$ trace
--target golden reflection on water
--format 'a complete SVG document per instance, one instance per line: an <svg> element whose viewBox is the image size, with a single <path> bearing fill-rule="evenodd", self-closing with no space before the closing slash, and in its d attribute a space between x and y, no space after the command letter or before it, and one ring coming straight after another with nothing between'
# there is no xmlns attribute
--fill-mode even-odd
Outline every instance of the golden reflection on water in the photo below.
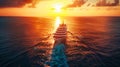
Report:
<svg viewBox="0 0 120 67"><path fill-rule="evenodd" d="M55 28L57 28L61 22L61 19L58 15L55 19Z"/></svg>
<svg viewBox="0 0 120 67"><path fill-rule="evenodd" d="M88 18L90 17L86 18L80 18L82 17L75 19L73 18L69 18L65 19L65 23L66 23L68 27L68 31L70 31L74 33L78 33L87 32L85 33L92 32L97 32L95 33L100 32L107 32L108 30L107 26L108 28L107 24L108 26L108 20L103 18Z"/></svg>
<svg viewBox="0 0 120 67"><path fill-rule="evenodd" d="M58 15L55 19L55 23L54 25L55 31L58 27L60 23L61 25L61 19Z"/></svg>
<svg viewBox="0 0 120 67"><path fill-rule="evenodd" d="M107 19L101 18L76 18L78 19L74 18L66 18L58 16L53 19L55 20L50 23L52 24L54 24L50 27L48 27L49 25L49 23L47 27L49 28L46 29L51 29L51 28L53 25L53 29L52 27L53 30L50 30L53 32L50 34L55 33L56 29L58 28L59 24L61 24L63 21L64 19L64 22L67 26L68 32L69 30L72 34L73 32L74 37L75 36L81 37L80 36L84 38L90 38L88 39L93 40L92 43L93 41L99 44L94 44L99 46L103 45L103 46L105 45L101 44L101 41L104 41L105 38L106 40L108 36L105 35L107 34L103 34L109 32L108 25L109 23ZM78 42L68 42L74 40L74 39L73 37L69 37L72 36L72 35L69 36L69 34L66 36L68 36L67 41L67 44L69 44L69 46L77 46L75 45L82 46L87 46L83 44L82 44ZM51 38L50 38L46 41L49 42L51 44L53 44L49 46L49 48L53 48L54 40L52 35ZM39 25L37 25L37 29L39 29L40 25ZM45 26L43 25L41 25L41 26ZM48 52L51 53L51 51ZM82 52L85 53L85 51ZM101 45L99 45L100 43ZM70 47L69 49L71 49ZM69 52L71 52L70 50Z"/></svg>

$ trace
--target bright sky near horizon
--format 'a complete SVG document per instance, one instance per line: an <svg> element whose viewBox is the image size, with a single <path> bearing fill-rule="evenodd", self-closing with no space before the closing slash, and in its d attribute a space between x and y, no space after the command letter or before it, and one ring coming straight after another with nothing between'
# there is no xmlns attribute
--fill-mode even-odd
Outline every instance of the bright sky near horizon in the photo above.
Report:
<svg viewBox="0 0 120 67"><path fill-rule="evenodd" d="M47 1L42 1L36 4L36 8L29 8L27 7L31 4L26 4L25 6L21 8L16 8L18 7L14 8L0 8L0 16L58 16L56 15L65 16L120 16L120 6L106 7L83 7L79 8L81 7L77 7L64 9L61 8L69 4L72 4L72 0L45 0ZM112 2L114 1L110 0L108 1Z"/></svg>

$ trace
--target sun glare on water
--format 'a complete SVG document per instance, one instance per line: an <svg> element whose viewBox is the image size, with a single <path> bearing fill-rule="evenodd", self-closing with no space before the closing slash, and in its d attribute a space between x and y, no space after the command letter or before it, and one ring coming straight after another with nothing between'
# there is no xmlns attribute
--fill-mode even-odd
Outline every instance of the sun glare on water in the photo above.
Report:
<svg viewBox="0 0 120 67"><path fill-rule="evenodd" d="M61 19L58 15L55 20L55 28L58 28L59 24L61 24Z"/></svg>

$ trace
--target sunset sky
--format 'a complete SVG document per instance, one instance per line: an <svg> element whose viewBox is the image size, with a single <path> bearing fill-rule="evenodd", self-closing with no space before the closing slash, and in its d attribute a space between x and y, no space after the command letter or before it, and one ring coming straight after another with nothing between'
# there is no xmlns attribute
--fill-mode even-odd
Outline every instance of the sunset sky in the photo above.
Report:
<svg viewBox="0 0 120 67"><path fill-rule="evenodd" d="M101 0L84 0L85 2L84 4L80 5L82 2L73 2L73 0L11 0L13 1L9 0L0 0L0 16L54 16L58 15L65 16L120 16L120 2L119 5L115 5L111 3L114 3L114 0L107 0L106 3L110 3L111 4L115 6L102 6L96 7L96 4Z"/></svg>

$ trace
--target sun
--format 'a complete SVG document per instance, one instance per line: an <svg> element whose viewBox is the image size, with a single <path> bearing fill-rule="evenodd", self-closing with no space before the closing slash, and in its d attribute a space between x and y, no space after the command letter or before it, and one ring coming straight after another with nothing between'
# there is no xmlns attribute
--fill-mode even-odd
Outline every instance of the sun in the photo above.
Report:
<svg viewBox="0 0 120 67"><path fill-rule="evenodd" d="M63 8L62 4L54 4L54 7L53 5L55 12L61 12L62 10L62 6Z"/></svg>

